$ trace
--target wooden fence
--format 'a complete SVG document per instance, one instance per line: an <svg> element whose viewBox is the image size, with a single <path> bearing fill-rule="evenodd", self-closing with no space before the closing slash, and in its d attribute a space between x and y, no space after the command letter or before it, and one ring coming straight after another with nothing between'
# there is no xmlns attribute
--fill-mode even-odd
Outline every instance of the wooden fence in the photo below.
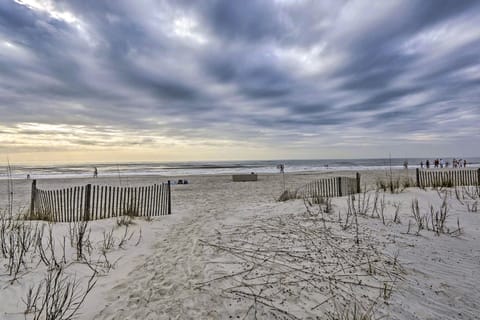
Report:
<svg viewBox="0 0 480 320"><path fill-rule="evenodd" d="M467 186L471 185L476 186L480 184L480 169L432 169L424 170L417 168L416 171L416 180L417 186L421 188L428 187L440 187Z"/></svg>
<svg viewBox="0 0 480 320"><path fill-rule="evenodd" d="M321 179L313 181L309 183L302 187L300 191L303 196L308 197L339 197L352 194L359 193L361 192L360 183L360 175L357 171L355 178L349 177L334 177Z"/></svg>
<svg viewBox="0 0 480 320"><path fill-rule="evenodd" d="M57 222L65 222L102 219L125 215L140 216L154 216L167 215L171 214L171 193L170 182L148 186L136 187L118 187L93 185L80 186L54 190L44 190L36 188L36 180L33 180L32 185L30 211L30 217L36 219L42 219Z"/></svg>

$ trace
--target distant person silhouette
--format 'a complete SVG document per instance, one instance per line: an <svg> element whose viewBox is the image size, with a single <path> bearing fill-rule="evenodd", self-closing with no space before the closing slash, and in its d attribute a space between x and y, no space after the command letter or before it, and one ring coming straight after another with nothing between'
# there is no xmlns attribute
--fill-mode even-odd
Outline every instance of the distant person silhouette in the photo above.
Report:
<svg viewBox="0 0 480 320"><path fill-rule="evenodd" d="M97 167L94 167L94 169L93 178L97 178L98 176L98 172Z"/></svg>

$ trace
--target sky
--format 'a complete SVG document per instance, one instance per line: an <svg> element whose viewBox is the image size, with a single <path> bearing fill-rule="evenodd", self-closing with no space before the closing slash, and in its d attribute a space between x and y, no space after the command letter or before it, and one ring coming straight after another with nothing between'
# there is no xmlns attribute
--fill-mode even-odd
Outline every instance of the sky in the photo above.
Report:
<svg viewBox="0 0 480 320"><path fill-rule="evenodd" d="M0 157L15 162L91 162L280 159L377 158L393 157L480 156L480 1L408 0L371 1L311 0L261 0L225 1L143 0L132 1L72 0L0 0Z"/></svg>

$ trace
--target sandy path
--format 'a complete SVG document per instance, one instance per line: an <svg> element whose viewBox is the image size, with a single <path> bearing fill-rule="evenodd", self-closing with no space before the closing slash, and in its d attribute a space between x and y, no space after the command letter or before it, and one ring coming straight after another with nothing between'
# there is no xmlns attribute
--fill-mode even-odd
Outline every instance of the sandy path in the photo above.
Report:
<svg viewBox="0 0 480 320"><path fill-rule="evenodd" d="M257 182L233 183L228 176L192 178L189 185L174 186L174 214L182 217L180 222L172 226L167 233L158 232L151 254L130 273L127 279L115 286L107 300L109 304L94 318L99 319L167 319L176 318L180 319L195 318L200 319L219 318L216 310L222 306L222 299L194 290L194 285L203 281L204 271L207 262L202 254L202 249L197 240L204 238L222 226L222 223L233 223L247 219L251 215L271 212L276 207L283 212L295 212L301 205L300 200L281 205L272 200L282 189L275 176L263 177ZM278 187L272 189L272 183L277 183Z"/></svg>

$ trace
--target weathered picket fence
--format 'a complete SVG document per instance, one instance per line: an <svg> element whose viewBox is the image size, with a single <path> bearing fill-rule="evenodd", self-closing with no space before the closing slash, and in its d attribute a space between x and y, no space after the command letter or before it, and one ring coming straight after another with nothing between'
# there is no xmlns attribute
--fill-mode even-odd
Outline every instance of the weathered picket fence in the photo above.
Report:
<svg viewBox="0 0 480 320"><path fill-rule="evenodd" d="M30 219L41 219L56 222L67 222L103 219L125 215L138 216L146 216L150 217L171 214L171 194L170 181L167 183L155 184L150 186L128 187L103 186L87 184L88 185L52 190L43 190L36 187L36 180L33 180L32 185L30 209Z"/></svg>
<svg viewBox="0 0 480 320"><path fill-rule="evenodd" d="M306 185L299 190L300 194L305 197L339 197L352 194L359 193L361 192L360 183L360 175L357 171L355 178L349 177L335 177L319 179L306 184Z"/></svg>
<svg viewBox="0 0 480 320"><path fill-rule="evenodd" d="M480 169L430 169L424 170L417 168L416 171L416 180L417 186L421 188L428 187L439 187L468 186L476 186L480 184Z"/></svg>

